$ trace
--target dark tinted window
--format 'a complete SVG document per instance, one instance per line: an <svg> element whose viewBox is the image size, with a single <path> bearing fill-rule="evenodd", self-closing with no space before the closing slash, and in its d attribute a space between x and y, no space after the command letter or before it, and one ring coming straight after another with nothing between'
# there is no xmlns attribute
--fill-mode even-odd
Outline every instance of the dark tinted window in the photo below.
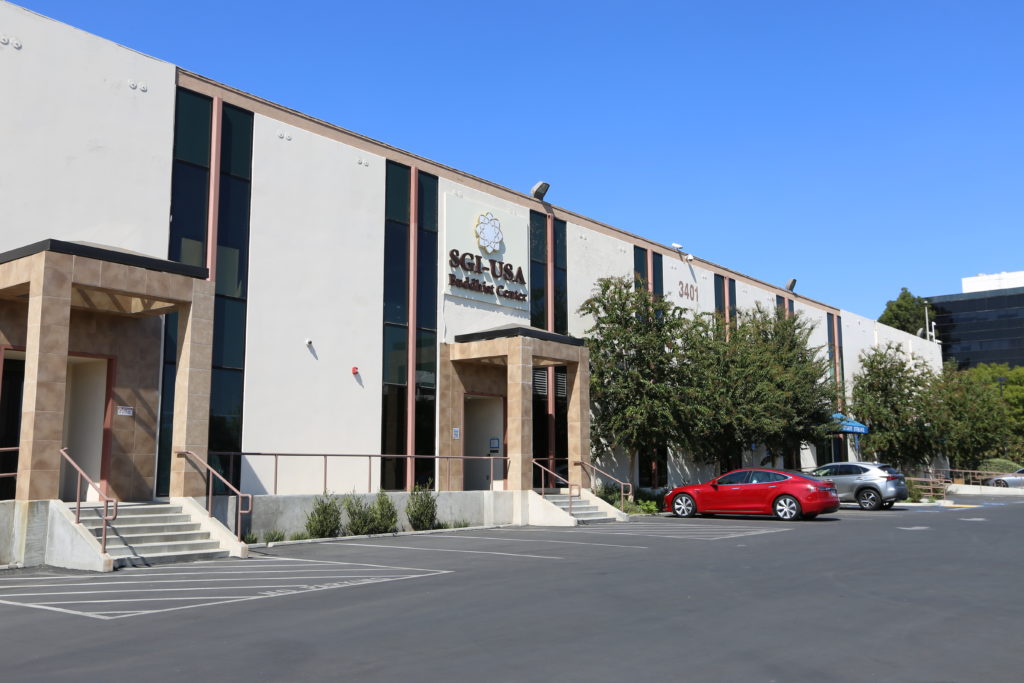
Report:
<svg viewBox="0 0 1024 683"><path fill-rule="evenodd" d="M408 360L407 353L408 343L406 326L385 324L383 332L383 382L403 385L407 384L407 370Z"/></svg>
<svg viewBox="0 0 1024 683"><path fill-rule="evenodd" d="M433 331L417 330L417 354L415 384L432 387L436 386L436 335Z"/></svg>
<svg viewBox="0 0 1024 683"><path fill-rule="evenodd" d="M385 227L385 240L386 250L384 262L383 287L384 311L384 322L405 324L408 320L408 238L409 230L408 226L396 221L387 221Z"/></svg>
<svg viewBox="0 0 1024 683"><path fill-rule="evenodd" d="M217 255L217 278L216 293L236 297L246 297L247 254L249 226L250 182L229 176L222 176L220 191L218 212Z"/></svg>
<svg viewBox="0 0 1024 683"><path fill-rule="evenodd" d="M717 483L721 485L747 483L750 476L750 471L745 470L728 474L720 478Z"/></svg>
<svg viewBox="0 0 1024 683"><path fill-rule="evenodd" d="M663 295L664 291L663 286L663 258L661 253L653 253L653 271L652 275L653 285L653 293L656 295Z"/></svg>
<svg viewBox="0 0 1024 683"><path fill-rule="evenodd" d="M531 304L531 326L541 329L547 329L546 292L546 278L547 272L545 263L530 262L530 280L529 284Z"/></svg>
<svg viewBox="0 0 1024 683"><path fill-rule="evenodd" d="M418 192L417 219L419 228L436 233L438 225L438 179L434 176L421 172L417 174Z"/></svg>
<svg viewBox="0 0 1024 683"><path fill-rule="evenodd" d="M887 473L887 474L896 475L900 474L899 470L891 466L887 465L878 465L879 469Z"/></svg>
<svg viewBox="0 0 1024 683"><path fill-rule="evenodd" d="M207 199L209 188L209 170L176 160L173 167L170 229L169 260L199 266L206 266Z"/></svg>
<svg viewBox="0 0 1024 683"><path fill-rule="evenodd" d="M715 308L716 312L720 314L725 314L725 278L718 274L714 274L714 286Z"/></svg>
<svg viewBox="0 0 1024 683"><path fill-rule="evenodd" d="M246 314L246 303L240 300L222 297L216 297L214 303L214 340L212 354L212 365L230 368L244 368L244 362Z"/></svg>
<svg viewBox="0 0 1024 683"><path fill-rule="evenodd" d="M638 246L634 246L634 271L635 285L637 289L645 287L648 279L647 266L647 250Z"/></svg>
<svg viewBox="0 0 1024 683"><path fill-rule="evenodd" d="M832 465L827 465L829 466L824 466L817 469L812 472L813 475L821 477L826 477L833 476L837 474L838 466Z"/></svg>
<svg viewBox="0 0 1024 683"><path fill-rule="evenodd" d="M547 259L547 219L546 215L538 212L530 211L530 259L535 262L546 263Z"/></svg>
<svg viewBox="0 0 1024 683"><path fill-rule="evenodd" d="M410 171L409 167L389 161L386 166L386 199L385 216L388 221L396 221L407 224L409 223L410 190Z"/></svg>
<svg viewBox="0 0 1024 683"><path fill-rule="evenodd" d="M221 149L221 173L230 175L243 179L249 179L251 175L252 141L253 117L252 113L230 105L224 104L222 114Z"/></svg>
<svg viewBox="0 0 1024 683"><path fill-rule="evenodd" d="M437 232L420 228L418 232L417 257L417 287L416 296L417 300L416 317L417 327L428 329L436 329L437 301Z"/></svg>
<svg viewBox="0 0 1024 683"><path fill-rule="evenodd" d="M191 91L178 88L176 96L174 142L174 155L176 159L208 167L210 159L210 145L212 102L210 98Z"/></svg>
<svg viewBox="0 0 1024 683"><path fill-rule="evenodd" d="M566 247L566 222L556 218L553 222L553 231L555 258L555 267L563 269L567 268Z"/></svg>

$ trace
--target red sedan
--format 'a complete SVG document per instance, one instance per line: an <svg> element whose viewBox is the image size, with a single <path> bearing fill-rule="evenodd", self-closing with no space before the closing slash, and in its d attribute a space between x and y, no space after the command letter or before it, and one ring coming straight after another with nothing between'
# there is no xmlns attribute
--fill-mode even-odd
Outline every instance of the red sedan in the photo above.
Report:
<svg viewBox="0 0 1024 683"><path fill-rule="evenodd" d="M756 514L773 515L784 521L815 518L818 514L834 512L839 509L839 500L836 488L832 482L800 473L758 468L731 471L705 483L678 487L669 492L664 499L664 510L680 517L691 517L697 514Z"/></svg>

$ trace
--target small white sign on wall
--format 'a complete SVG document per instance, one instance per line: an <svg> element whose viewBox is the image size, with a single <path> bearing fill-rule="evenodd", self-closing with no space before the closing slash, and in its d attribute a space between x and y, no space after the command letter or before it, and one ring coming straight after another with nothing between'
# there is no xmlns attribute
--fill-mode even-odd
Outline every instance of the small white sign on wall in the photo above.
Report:
<svg viewBox="0 0 1024 683"><path fill-rule="evenodd" d="M458 427L453 427L452 430L452 439L455 440L459 440L460 438L460 428Z"/></svg>
<svg viewBox="0 0 1024 683"><path fill-rule="evenodd" d="M131 406L122 406L118 405L120 406L116 406L116 416L134 416L134 408Z"/></svg>

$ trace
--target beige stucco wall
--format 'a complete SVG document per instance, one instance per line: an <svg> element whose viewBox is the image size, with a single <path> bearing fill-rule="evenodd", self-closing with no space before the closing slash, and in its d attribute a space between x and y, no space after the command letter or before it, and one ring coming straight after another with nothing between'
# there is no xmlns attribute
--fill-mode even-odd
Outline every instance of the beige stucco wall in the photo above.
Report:
<svg viewBox="0 0 1024 683"><path fill-rule="evenodd" d="M3 162L0 166L0 190L3 200L3 224L18 228L0 230L0 252L49 238L106 244L161 258L167 255L176 67L5 2L0 4L0 29L12 42L0 46L0 89L5 104L0 107L0 129L3 133ZM14 47L15 39L23 45L19 50Z"/></svg>
<svg viewBox="0 0 1024 683"><path fill-rule="evenodd" d="M380 447L382 328L382 274L384 255L384 211L385 165L383 159L340 143L257 115L254 126L243 438L243 450L327 453L375 453ZM365 480L365 464L351 466L358 481ZM258 473L266 464L252 463Z"/></svg>

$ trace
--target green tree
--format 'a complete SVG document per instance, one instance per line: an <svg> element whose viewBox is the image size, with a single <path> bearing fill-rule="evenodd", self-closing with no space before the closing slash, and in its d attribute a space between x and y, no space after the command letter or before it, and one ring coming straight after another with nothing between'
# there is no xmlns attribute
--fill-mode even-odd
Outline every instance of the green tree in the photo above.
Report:
<svg viewBox="0 0 1024 683"><path fill-rule="evenodd" d="M635 286L633 281L624 277L598 279L593 294L580 308L581 313L590 317L593 323L587 334L591 375L592 440L598 456L619 447L628 454L631 477L638 452L678 446L680 430L677 420L681 413L676 377L677 347L682 336L683 311L667 301Z"/></svg>
<svg viewBox="0 0 1024 683"><path fill-rule="evenodd" d="M975 370L958 370L955 363L946 363L942 373L933 379L928 396L927 406L931 440L939 451L949 458L951 466L962 469L977 469L983 459L1001 454L1011 434L1006 405L996 384Z"/></svg>
<svg viewBox="0 0 1024 683"><path fill-rule="evenodd" d="M936 320L934 310L923 298L915 296L904 286L896 299L887 301L885 309L878 319L879 322L912 334L917 334L918 330L926 328L926 317L925 312L926 308L928 321Z"/></svg>
<svg viewBox="0 0 1024 683"><path fill-rule="evenodd" d="M896 345L890 343L884 347L868 349L860 354L861 369L854 377L851 404L848 411L871 429L861 440L863 451L877 453L886 461L898 466L912 466L927 463L935 448L928 427L927 406L929 399L929 387L934 374L923 360L913 355L909 357Z"/></svg>
<svg viewBox="0 0 1024 683"><path fill-rule="evenodd" d="M1010 433L1005 447L1011 457L1020 457L1024 449L1024 366L1011 367L1005 364L979 364L968 371L979 376L986 382L998 388L1001 398L1005 403Z"/></svg>
<svg viewBox="0 0 1024 683"><path fill-rule="evenodd" d="M686 327L688 342L680 346L679 379L683 400L683 413L679 420L688 449L701 461L718 463L722 471L739 466L742 453L754 443L764 443L773 454L783 454L787 466L794 467L801 443L824 437L835 405L835 388L828 376L828 361L818 348L808 345L812 327L801 315L788 317L781 311L767 311L759 307L751 312L741 313L736 321L726 325L720 316L700 316L691 320Z"/></svg>

